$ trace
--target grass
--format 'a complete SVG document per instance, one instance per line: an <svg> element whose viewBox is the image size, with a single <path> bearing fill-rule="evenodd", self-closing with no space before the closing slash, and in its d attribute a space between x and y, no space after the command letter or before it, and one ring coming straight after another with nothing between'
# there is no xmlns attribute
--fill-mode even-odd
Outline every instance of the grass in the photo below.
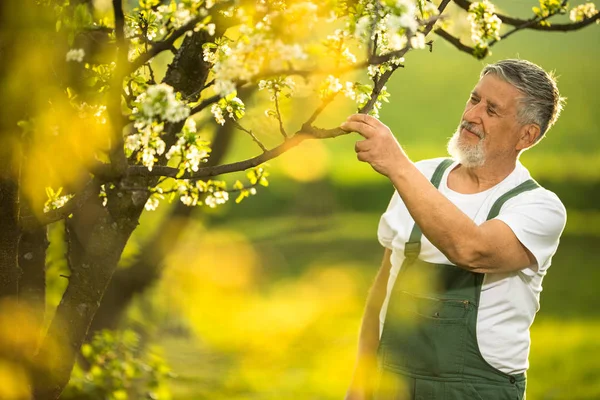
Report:
<svg viewBox="0 0 600 400"><path fill-rule="evenodd" d="M175 399L322 399L342 399L350 377L364 299L369 285L378 267L382 251L375 238L378 215L373 213L350 213L328 218L310 218L303 216L240 219L216 227L243 232L259 255L261 272L260 293L270 293L282 285L290 289L287 298L302 297L302 291L288 282L304 280L311 269L332 266L346 266L352 283L348 307L333 313L322 310L294 337L278 348L276 343L266 344L263 354L247 354L241 349L225 349L201 338L166 335L159 341L164 348L167 359L177 376L173 382L173 394ZM533 326L528 391L528 400L590 400L600 398L600 344L597 333L600 326L600 314L596 306L595 284L600 278L600 271L597 267L600 256L597 251L597 237L565 236L544 284L541 310ZM257 330L252 327L253 321L248 321L248 332L240 331L241 340L256 340ZM327 308L340 301L337 297L334 303L318 302L315 307ZM343 290L332 284L328 289L334 292ZM192 332L194 324L202 324L201 320L190 323ZM266 337L275 337L271 331L265 332Z"/></svg>

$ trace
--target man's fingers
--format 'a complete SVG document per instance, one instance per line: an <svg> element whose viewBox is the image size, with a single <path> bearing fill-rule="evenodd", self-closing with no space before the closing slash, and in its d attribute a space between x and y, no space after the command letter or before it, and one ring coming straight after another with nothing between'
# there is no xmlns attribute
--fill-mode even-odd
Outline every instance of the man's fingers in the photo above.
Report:
<svg viewBox="0 0 600 400"><path fill-rule="evenodd" d="M360 140L362 141L357 141L355 144L355 152L368 151L370 147L368 141L366 140Z"/></svg>
<svg viewBox="0 0 600 400"><path fill-rule="evenodd" d="M345 131L351 132L355 132L359 133L362 137L369 138L376 134L376 129L369 125L364 123L365 122L360 122L352 120L348 120L339 126Z"/></svg>
<svg viewBox="0 0 600 400"><path fill-rule="evenodd" d="M357 152L357 158L358 160L363 162L367 162L367 157L368 153L366 152Z"/></svg>
<svg viewBox="0 0 600 400"><path fill-rule="evenodd" d="M376 118L366 114L362 114L358 113L359 114L353 114L346 119L349 121L361 122L368 125L374 127L372 128L376 128L382 125L382 123Z"/></svg>

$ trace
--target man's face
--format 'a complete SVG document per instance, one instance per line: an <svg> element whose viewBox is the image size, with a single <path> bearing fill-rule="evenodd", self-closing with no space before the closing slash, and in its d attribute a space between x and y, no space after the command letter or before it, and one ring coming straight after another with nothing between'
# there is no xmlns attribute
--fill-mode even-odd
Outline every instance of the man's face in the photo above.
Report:
<svg viewBox="0 0 600 400"><path fill-rule="evenodd" d="M506 157L510 159L518 154L516 147L519 140L519 134L521 127L517 120L518 102L521 94L515 87L492 74L488 74L483 77L472 91L463 113L460 125L448 144L448 152L466 167L476 167L481 166L488 160Z"/></svg>

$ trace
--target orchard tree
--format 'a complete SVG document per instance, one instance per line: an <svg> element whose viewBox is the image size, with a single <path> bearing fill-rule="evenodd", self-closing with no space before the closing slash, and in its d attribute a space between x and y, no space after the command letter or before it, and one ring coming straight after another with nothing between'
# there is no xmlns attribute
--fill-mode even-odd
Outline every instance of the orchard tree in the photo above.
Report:
<svg viewBox="0 0 600 400"><path fill-rule="evenodd" d="M159 228L148 249L131 268L117 271L117 265L142 213L175 201L172 214L188 217L193 207L217 207L229 201L241 202L268 184L266 162L309 139L333 138L346 133L340 129L317 127L316 120L338 95L356 103L357 111L377 116L383 102L389 100L386 84L394 72L405 66L407 52L425 49L432 52L439 38L480 60L489 55L491 48L521 30L572 31L600 22L600 15L592 2L570 8L565 0L541 0L524 19L498 13L491 1L443 0L330 0L319 2L295 0L140 0L135 4L118 0L21 0L0 6L0 70L3 105L0 109L0 290L1 302L0 359L12 367L13 379L27 388L14 392L25 398L58 399L69 379L77 355L101 303L112 304L105 316L125 307L133 294L142 290L159 277L161 256L154 248L164 229ZM45 267L48 226L63 223L69 283L56 310L45 316ZM253 141L257 156L230 163L221 162L233 129L241 131ZM451 3L464 10L454 18L466 18L472 27L469 41L452 32L447 10ZM304 122L290 131L285 109L298 100L315 105L313 110L296 107L294 113L304 113ZM552 17L568 13L570 23L552 23ZM270 123L279 138L261 131ZM236 172L245 172L246 179L229 179ZM52 320L42 335L43 319ZM359 71L366 71L366 80L357 79ZM179 232L169 232L172 244Z"/></svg>

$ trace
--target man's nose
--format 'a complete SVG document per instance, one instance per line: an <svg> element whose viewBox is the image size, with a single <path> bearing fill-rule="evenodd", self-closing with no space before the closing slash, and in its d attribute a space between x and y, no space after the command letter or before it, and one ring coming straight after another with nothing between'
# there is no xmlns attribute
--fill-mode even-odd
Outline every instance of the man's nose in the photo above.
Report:
<svg viewBox="0 0 600 400"><path fill-rule="evenodd" d="M482 116L485 111L484 105L480 101L479 103L472 105L466 109L463 115L463 119L468 122L479 124L481 124L482 120Z"/></svg>

